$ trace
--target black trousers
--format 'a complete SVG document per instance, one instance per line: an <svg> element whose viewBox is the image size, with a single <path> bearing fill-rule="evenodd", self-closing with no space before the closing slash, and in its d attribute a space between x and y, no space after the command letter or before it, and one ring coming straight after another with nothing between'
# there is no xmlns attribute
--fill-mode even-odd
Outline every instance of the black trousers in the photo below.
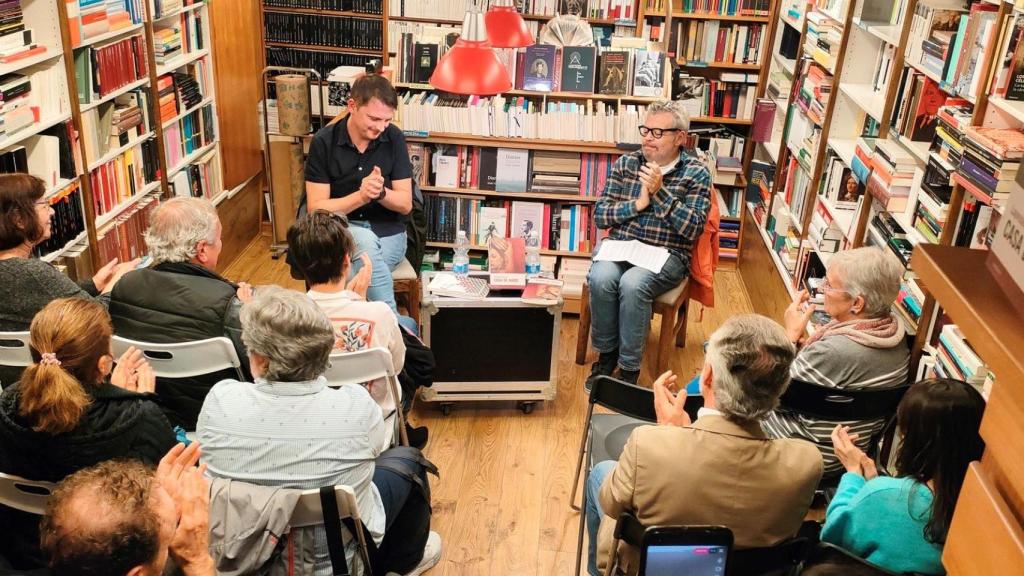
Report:
<svg viewBox="0 0 1024 576"><path fill-rule="evenodd" d="M386 520L384 537L376 555L372 560L374 576L383 576L388 572L404 574L416 567L422 558L429 533L431 512L429 503L425 499L417 486L410 480L390 470L376 467L372 481L379 491L384 505ZM426 472L421 468L419 472L424 483L427 483Z"/></svg>

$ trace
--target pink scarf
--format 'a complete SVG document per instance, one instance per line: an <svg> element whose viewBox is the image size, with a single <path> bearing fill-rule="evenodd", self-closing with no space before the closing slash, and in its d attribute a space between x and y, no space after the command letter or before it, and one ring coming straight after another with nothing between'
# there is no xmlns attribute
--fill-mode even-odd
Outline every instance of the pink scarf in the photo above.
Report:
<svg viewBox="0 0 1024 576"><path fill-rule="evenodd" d="M895 316L890 315L884 318L866 319L856 319L843 322L833 321L817 329L813 335L806 341L805 346L817 341L834 336L844 336L857 343L870 348L881 349L892 348L902 343L905 336L905 331L901 322Z"/></svg>

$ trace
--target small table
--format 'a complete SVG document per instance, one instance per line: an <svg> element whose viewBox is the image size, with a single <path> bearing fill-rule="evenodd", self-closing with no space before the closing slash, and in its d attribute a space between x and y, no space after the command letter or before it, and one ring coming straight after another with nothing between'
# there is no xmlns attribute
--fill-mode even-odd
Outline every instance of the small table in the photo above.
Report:
<svg viewBox="0 0 1024 576"><path fill-rule="evenodd" d="M537 401L554 399L557 387L557 358L563 300L549 306L538 306L522 302L518 295L490 295L484 299L454 298L432 295L427 288L435 272L424 272L421 283L421 328L424 341L433 350L435 358L434 382L432 387L421 389L421 399L430 402L440 402L443 414L449 414L454 402L477 400L515 400L525 414L531 413ZM472 273L471 275L487 278L487 273Z"/></svg>

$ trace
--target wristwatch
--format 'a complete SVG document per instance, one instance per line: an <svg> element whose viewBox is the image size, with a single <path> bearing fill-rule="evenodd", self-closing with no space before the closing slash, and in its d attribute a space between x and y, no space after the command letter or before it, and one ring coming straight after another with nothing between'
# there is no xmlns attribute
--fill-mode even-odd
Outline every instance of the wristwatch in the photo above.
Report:
<svg viewBox="0 0 1024 576"><path fill-rule="evenodd" d="M386 196L388 190L386 187L382 187L382 190L380 194L377 198L377 201L383 200Z"/></svg>

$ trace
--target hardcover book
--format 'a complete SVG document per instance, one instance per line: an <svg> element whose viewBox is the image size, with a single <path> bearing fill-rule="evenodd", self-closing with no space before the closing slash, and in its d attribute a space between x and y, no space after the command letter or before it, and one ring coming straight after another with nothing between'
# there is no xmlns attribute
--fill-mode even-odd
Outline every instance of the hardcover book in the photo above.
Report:
<svg viewBox="0 0 1024 576"><path fill-rule="evenodd" d="M425 44L415 43L415 61L414 78L416 83L428 83L431 76L437 63L438 57L438 45L434 44Z"/></svg>
<svg viewBox="0 0 1024 576"><path fill-rule="evenodd" d="M561 90L567 92L575 92L590 93L594 91L595 66L596 58L596 49L592 46L585 47L563 47L562 55Z"/></svg>
<svg viewBox="0 0 1024 576"><path fill-rule="evenodd" d="M529 234L535 232L539 235L543 227L544 215L544 203L540 202L513 201L511 211L512 229L511 227L510 236L515 237L527 238Z"/></svg>
<svg viewBox="0 0 1024 576"><path fill-rule="evenodd" d="M529 150L519 149L499 148L497 152L497 160L495 189L500 192L525 192L527 187L529 168Z"/></svg>
<svg viewBox="0 0 1024 576"><path fill-rule="evenodd" d="M629 80L629 53L624 51L607 51L601 54L600 62L599 91L602 94L628 94Z"/></svg>
<svg viewBox="0 0 1024 576"><path fill-rule="evenodd" d="M523 238L503 238L494 236L488 240L488 269L490 273L490 288L495 289L522 289L526 286L525 249L525 242Z"/></svg>
<svg viewBox="0 0 1024 576"><path fill-rule="evenodd" d="M504 207L498 207L484 206L480 208L477 245L488 245L491 238L496 237L504 237L506 234L508 213Z"/></svg>
<svg viewBox="0 0 1024 576"><path fill-rule="evenodd" d="M635 70L633 86L633 94L637 96L661 96L665 92L664 79L664 72L665 54L661 52L641 50L637 52L635 59Z"/></svg>
<svg viewBox="0 0 1024 576"><path fill-rule="evenodd" d="M542 44L536 44L526 48L525 55L525 65L523 83L523 90L549 92L555 89L556 58L557 46Z"/></svg>
<svg viewBox="0 0 1024 576"><path fill-rule="evenodd" d="M497 148L481 147L479 150L479 160L478 185L480 189L494 191L496 188Z"/></svg>

